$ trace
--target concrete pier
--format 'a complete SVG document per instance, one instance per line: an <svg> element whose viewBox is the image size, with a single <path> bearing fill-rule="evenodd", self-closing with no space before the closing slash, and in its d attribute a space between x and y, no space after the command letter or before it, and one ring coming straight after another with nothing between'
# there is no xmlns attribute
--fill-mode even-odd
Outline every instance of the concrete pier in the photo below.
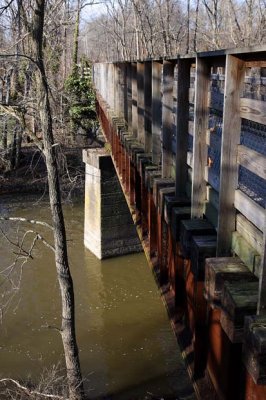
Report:
<svg viewBox="0 0 266 400"><path fill-rule="evenodd" d="M85 196L85 216L84 239L85 246L100 259L142 251L142 247L140 242L130 213L114 167L111 156L107 153L105 149L91 149L83 151L83 160L86 165Z"/></svg>

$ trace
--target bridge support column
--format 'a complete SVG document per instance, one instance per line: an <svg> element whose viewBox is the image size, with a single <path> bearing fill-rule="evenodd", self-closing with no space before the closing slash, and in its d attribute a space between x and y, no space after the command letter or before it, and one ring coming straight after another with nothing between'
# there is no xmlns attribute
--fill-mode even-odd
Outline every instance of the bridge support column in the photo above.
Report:
<svg viewBox="0 0 266 400"><path fill-rule="evenodd" d="M85 246L100 259L142 251L142 247L140 242L122 190L110 155L106 154L105 149L91 149L83 151L83 160L86 165L85 198L85 216L84 239Z"/></svg>

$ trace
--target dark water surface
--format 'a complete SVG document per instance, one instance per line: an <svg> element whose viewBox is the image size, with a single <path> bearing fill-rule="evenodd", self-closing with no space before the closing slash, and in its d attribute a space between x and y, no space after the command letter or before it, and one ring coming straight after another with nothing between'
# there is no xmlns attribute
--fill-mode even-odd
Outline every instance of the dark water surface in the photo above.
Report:
<svg viewBox="0 0 266 400"><path fill-rule="evenodd" d="M143 254L132 255L100 261L83 246L83 206L80 202L64 206L68 237L70 263L75 287L77 334L82 370L92 400L102 396L107 398L128 400L158 398L179 399L192 399L192 389L162 302L151 272ZM40 242L33 252L34 259L24 265L20 287L4 315L0 330L0 376L36 380L45 367L49 368L61 360L63 365L62 346L59 333L46 326L60 326L60 304L59 291L52 252ZM17 197L13 198L0 198L0 207L1 215L14 216L49 221L49 209L47 201L37 201L32 198ZM28 229L39 230L47 241L51 241L51 235L46 229L22 223L9 223L3 222L0 226L15 242ZM2 270L12 263L15 257L8 242L0 233L0 266ZM1 285L0 290L1 301L6 302L9 297ZM20 271L18 264L13 284L17 284ZM31 242L26 240L25 247ZM31 238L35 235L28 233Z"/></svg>

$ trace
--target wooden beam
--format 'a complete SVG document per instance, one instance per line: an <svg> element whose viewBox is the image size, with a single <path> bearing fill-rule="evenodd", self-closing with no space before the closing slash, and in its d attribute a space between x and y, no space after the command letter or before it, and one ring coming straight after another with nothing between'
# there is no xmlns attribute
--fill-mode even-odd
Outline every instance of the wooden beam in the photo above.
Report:
<svg viewBox="0 0 266 400"><path fill-rule="evenodd" d="M257 152L248 148L248 147L242 145L238 145L238 155L237 159L238 163L250 171L262 178L266 180L266 157L260 153Z"/></svg>
<svg viewBox="0 0 266 400"><path fill-rule="evenodd" d="M151 111L152 103L152 62L147 60L144 64L144 104L145 132L145 140L144 144L146 153L150 153L152 150L152 114L151 116L152 109Z"/></svg>
<svg viewBox="0 0 266 400"><path fill-rule="evenodd" d="M145 131L144 110L144 63L142 62L138 62L137 65L137 90L138 100L137 104L138 114L138 132L137 136L140 143L144 144Z"/></svg>
<svg viewBox="0 0 266 400"><path fill-rule="evenodd" d="M152 162L157 165L161 163L161 129L162 117L161 86L162 64L161 62L153 61L152 64Z"/></svg>
<svg viewBox="0 0 266 400"><path fill-rule="evenodd" d="M240 190L236 190L235 193L235 199L234 204L236 209L240 211L244 216L256 226L259 230L263 231L264 227L264 220L265 210L264 208L260 206Z"/></svg>
<svg viewBox="0 0 266 400"><path fill-rule="evenodd" d="M266 66L266 62L265 60L263 61L245 61L245 66L248 67L253 68L251 67L255 68L253 67L260 68L265 68Z"/></svg>
<svg viewBox="0 0 266 400"><path fill-rule="evenodd" d="M172 173L172 159L173 161L172 152L173 123L173 95L174 79L174 75L175 61L170 61L164 60L163 65L163 85L162 90L163 94L162 101L162 177L164 178L171 177Z"/></svg>
<svg viewBox="0 0 266 400"><path fill-rule="evenodd" d="M126 70L127 78L127 123L129 131L133 130L132 129L132 72L131 63L129 62L128 61Z"/></svg>
<svg viewBox="0 0 266 400"><path fill-rule="evenodd" d="M193 166L192 189L192 201L191 212L192 218L196 217L200 218L203 216L206 197L206 183L204 178L205 174L205 167L207 163L207 156L206 135L208 127L208 119L209 115L208 102L208 95L210 83L210 66L205 59L197 57L196 62L196 71L195 94L195 109L194 130L193 153Z"/></svg>
<svg viewBox="0 0 266 400"><path fill-rule="evenodd" d="M257 100L245 98L241 98L240 103L240 112L241 118L243 118L262 124L266 125L266 102L264 101Z"/></svg>
<svg viewBox="0 0 266 400"><path fill-rule="evenodd" d="M137 64L138 63L134 62L131 65L131 72L132 92L132 132L133 136L137 138L138 134L138 99L137 80Z"/></svg>
<svg viewBox="0 0 266 400"><path fill-rule="evenodd" d="M246 218L241 214L239 212L236 217L236 231L241 234L246 241L261 255L263 251L263 235L261 231L257 228Z"/></svg>
<svg viewBox="0 0 266 400"><path fill-rule="evenodd" d="M235 229L235 209L234 205L235 195L235 190L237 186L238 173L237 162L237 147L240 141L241 119L239 110L240 106L240 98L241 88L244 80L245 68L244 62L236 57L228 54L226 60L225 85L224 101L223 124L223 130L221 150L220 184L219 199L219 215L217 235L217 256L230 256L231 248L232 233Z"/></svg>
<svg viewBox="0 0 266 400"><path fill-rule="evenodd" d="M191 60L178 60L178 71L177 94L177 112L176 147L176 169L175 173L176 179L176 196L178 197L184 195L186 192L187 170L186 163L188 161L190 162L189 166L192 166L193 156L188 158L187 157L188 138L189 122L188 120L189 116L189 96L190 80Z"/></svg>
<svg viewBox="0 0 266 400"><path fill-rule="evenodd" d="M126 96L125 89L126 83L125 76L126 78L125 69L125 64L123 63L118 63L117 66L118 81L118 85L116 89L118 93L118 115L124 118L125 120L125 100Z"/></svg>

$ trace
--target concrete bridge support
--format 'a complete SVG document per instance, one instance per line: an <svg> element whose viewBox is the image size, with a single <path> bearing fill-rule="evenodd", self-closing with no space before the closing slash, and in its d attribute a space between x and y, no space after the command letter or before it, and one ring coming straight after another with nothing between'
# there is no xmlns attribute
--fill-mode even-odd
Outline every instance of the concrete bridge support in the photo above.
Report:
<svg viewBox="0 0 266 400"><path fill-rule="evenodd" d="M142 251L142 248L133 222L110 155L106 154L105 149L91 149L89 150L84 150L83 159L86 165L85 198L85 216L84 239L85 246L100 259Z"/></svg>

